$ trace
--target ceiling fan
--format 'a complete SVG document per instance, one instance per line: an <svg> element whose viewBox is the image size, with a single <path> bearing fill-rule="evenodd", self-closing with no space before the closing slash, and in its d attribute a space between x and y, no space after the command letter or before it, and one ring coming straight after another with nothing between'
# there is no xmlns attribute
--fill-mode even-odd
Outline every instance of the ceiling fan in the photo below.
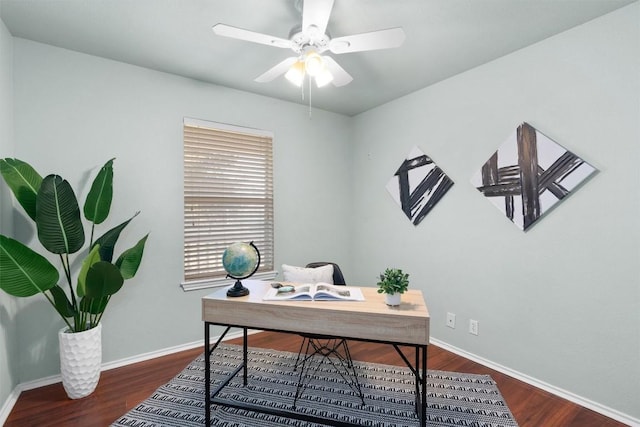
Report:
<svg viewBox="0 0 640 427"><path fill-rule="evenodd" d="M330 56L322 54L327 51L338 54L366 51L398 47L403 43L405 36L403 29L399 27L347 36L331 38L326 29L333 5L334 0L303 0L302 24L293 28L288 39L255 32L219 23L213 26L214 33L218 35L243 40L275 47L292 49L297 54L282 61L255 79L256 82L268 82L283 74L290 81L300 87L306 75L313 77L317 86L321 87L331 82L334 86L339 87L349 83L354 79Z"/></svg>

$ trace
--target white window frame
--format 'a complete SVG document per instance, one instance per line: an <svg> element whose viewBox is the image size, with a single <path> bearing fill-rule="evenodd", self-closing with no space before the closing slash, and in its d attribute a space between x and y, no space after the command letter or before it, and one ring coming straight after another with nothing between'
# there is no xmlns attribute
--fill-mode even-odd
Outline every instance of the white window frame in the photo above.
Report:
<svg viewBox="0 0 640 427"><path fill-rule="evenodd" d="M278 275L274 268L273 155L273 132L184 117L183 127L184 206L183 251L184 268L182 288L186 291L231 285L236 281L228 277L222 268L221 257L225 247L236 241L254 242L261 252L261 266L251 279L272 280ZM199 203L210 212L198 212L193 210ZM228 218L223 222L209 222L208 218Z"/></svg>

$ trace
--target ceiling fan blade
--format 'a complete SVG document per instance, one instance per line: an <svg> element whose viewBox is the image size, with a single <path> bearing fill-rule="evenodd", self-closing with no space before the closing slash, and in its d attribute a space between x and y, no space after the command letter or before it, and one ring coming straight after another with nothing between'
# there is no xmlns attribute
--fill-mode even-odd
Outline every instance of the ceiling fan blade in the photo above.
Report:
<svg viewBox="0 0 640 427"><path fill-rule="evenodd" d="M329 46L329 50L336 54L383 49L398 47L404 42L405 36L403 29L399 27L388 29L335 38L330 41Z"/></svg>
<svg viewBox="0 0 640 427"><path fill-rule="evenodd" d="M349 83L353 80L352 76L345 71L332 57L328 56L322 56L326 66L333 77L332 82L334 86L339 87L343 86Z"/></svg>
<svg viewBox="0 0 640 427"><path fill-rule="evenodd" d="M219 23L212 27L213 31L216 35L233 38L241 40L283 48L291 48L292 45L290 40L251 31Z"/></svg>
<svg viewBox="0 0 640 427"><path fill-rule="evenodd" d="M310 26L316 27L319 31L319 35L324 35L326 31L326 27L330 16L334 1L335 0L304 0L302 22L302 31L306 32Z"/></svg>
<svg viewBox="0 0 640 427"><path fill-rule="evenodd" d="M297 61L298 57L289 57L276 65L261 75L257 77L254 81L261 83L267 82L271 81L277 77L287 72L292 65Z"/></svg>

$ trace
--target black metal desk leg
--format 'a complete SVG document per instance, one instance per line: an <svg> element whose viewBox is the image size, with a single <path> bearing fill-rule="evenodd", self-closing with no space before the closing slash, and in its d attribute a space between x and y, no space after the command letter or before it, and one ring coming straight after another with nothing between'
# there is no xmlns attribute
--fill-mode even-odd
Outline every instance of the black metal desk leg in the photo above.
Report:
<svg viewBox="0 0 640 427"><path fill-rule="evenodd" d="M421 401L421 416L420 414L421 422L421 426L426 427L427 423L427 418L426 420L427 412L427 356L427 346L422 346L422 361L421 366L422 366L421 389L422 387L421 394L422 394Z"/></svg>
<svg viewBox="0 0 640 427"><path fill-rule="evenodd" d="M421 407L422 401L421 388L420 386L422 377L420 375L421 371L420 358L420 346L415 345L414 349L415 357L415 392L415 412L419 419L421 415Z"/></svg>
<svg viewBox="0 0 640 427"><path fill-rule="evenodd" d="M248 358L248 353L247 332L247 327L243 328L243 366L243 385L247 387L248 362L247 364Z"/></svg>
<svg viewBox="0 0 640 427"><path fill-rule="evenodd" d="M209 346L210 338L210 326L208 322L204 322L204 356L205 386L205 418L206 426L210 426L211 414L211 399L210 380L211 376L210 367L210 350Z"/></svg>

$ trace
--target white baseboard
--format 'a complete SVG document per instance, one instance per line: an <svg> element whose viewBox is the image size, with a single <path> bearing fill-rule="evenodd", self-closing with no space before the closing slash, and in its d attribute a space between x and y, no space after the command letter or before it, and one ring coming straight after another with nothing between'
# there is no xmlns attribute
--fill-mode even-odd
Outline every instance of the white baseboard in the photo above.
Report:
<svg viewBox="0 0 640 427"><path fill-rule="evenodd" d="M495 370L550 393L584 407L592 410L617 421L635 427L640 427L640 419L634 418L621 412L575 394L514 370L458 348L436 339L430 337L430 343L451 352Z"/></svg>
<svg viewBox="0 0 640 427"><path fill-rule="evenodd" d="M19 389L20 386L18 384L12 391L7 398L3 405L0 409L0 426L4 425L5 422L18 399L21 392Z"/></svg>
<svg viewBox="0 0 640 427"><path fill-rule="evenodd" d="M134 356L103 364L102 367L102 371L104 371L144 361L195 348L203 346L203 340L198 340L193 342L167 348ZM242 337L242 330L228 334L223 341L229 340ZM254 334L260 332L259 330L248 330L248 335ZM214 342L218 340L219 336L211 337L210 341Z"/></svg>
<svg viewBox="0 0 640 427"><path fill-rule="evenodd" d="M200 340L192 342L126 358L102 364L101 371L105 371L171 354L199 347L203 345L203 341ZM18 384L9 395L0 410L0 427L4 424L19 397L21 392L53 384L62 382L60 374ZM236 332L230 333L225 337L225 341L232 339L242 337L242 330ZM253 330L249 330L247 334L253 334L261 331ZM219 336L210 338L212 342L216 342Z"/></svg>

